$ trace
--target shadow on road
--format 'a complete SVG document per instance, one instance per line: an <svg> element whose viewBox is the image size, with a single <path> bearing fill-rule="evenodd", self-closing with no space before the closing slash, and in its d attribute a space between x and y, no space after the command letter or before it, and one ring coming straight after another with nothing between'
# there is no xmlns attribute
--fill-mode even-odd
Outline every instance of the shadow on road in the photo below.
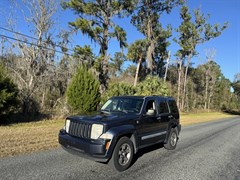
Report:
<svg viewBox="0 0 240 180"><path fill-rule="evenodd" d="M141 149L137 152L133 158L133 160L131 166L141 157L145 154L149 153L150 152L157 150L164 147L164 144L163 143L159 143L155 145L154 145Z"/></svg>

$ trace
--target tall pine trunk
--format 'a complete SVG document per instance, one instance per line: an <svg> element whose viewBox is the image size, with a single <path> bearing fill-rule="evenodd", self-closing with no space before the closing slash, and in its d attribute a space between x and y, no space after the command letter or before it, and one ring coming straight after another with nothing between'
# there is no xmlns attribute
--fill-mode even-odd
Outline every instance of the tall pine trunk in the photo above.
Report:
<svg viewBox="0 0 240 180"><path fill-rule="evenodd" d="M206 72L205 83L205 97L204 106L204 110L206 110L208 105L207 106L208 102L208 94L209 80L209 76L208 78L209 74L209 66Z"/></svg>
<svg viewBox="0 0 240 180"><path fill-rule="evenodd" d="M186 92L187 78L188 71L190 63L191 57L192 57L192 53L191 52L188 56L188 59L185 71L184 78L183 89L182 98L181 109L183 110L185 108L186 98Z"/></svg>
<svg viewBox="0 0 240 180"><path fill-rule="evenodd" d="M147 65L148 69L150 72L150 74L153 74L153 59L155 47L155 44L153 40L153 35L152 24L151 19L148 20L147 29L147 38L150 44L149 45L147 51Z"/></svg>
<svg viewBox="0 0 240 180"><path fill-rule="evenodd" d="M167 76L168 66L170 62L171 51L169 51L167 61L165 72L164 78L164 82L166 82L166 81Z"/></svg>
<svg viewBox="0 0 240 180"><path fill-rule="evenodd" d="M108 62L109 58L107 52L108 54L108 36L109 32L108 27L109 26L108 21L109 21L107 16L105 16L104 21L104 27L102 43L101 52L102 57L102 61L99 75L100 87L100 93L102 94L107 90L108 80Z"/></svg>
<svg viewBox="0 0 240 180"><path fill-rule="evenodd" d="M182 68L182 59L179 60L178 75L178 82L177 97L177 104L179 108L180 106L180 96L181 86L181 82Z"/></svg>
<svg viewBox="0 0 240 180"><path fill-rule="evenodd" d="M134 87L136 87L138 80L139 72L142 61L142 58L139 58L138 65L137 65L135 77L134 82Z"/></svg>

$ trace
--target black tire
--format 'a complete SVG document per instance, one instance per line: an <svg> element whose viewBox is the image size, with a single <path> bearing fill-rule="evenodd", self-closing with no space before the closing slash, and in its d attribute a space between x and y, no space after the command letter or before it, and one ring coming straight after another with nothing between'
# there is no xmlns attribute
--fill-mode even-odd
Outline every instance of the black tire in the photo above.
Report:
<svg viewBox="0 0 240 180"><path fill-rule="evenodd" d="M174 150L176 148L178 139L178 132L176 128L172 128L169 134L167 141L164 145L165 149L172 150Z"/></svg>
<svg viewBox="0 0 240 180"><path fill-rule="evenodd" d="M127 137L124 137L120 138L115 147L113 152L112 157L109 162L109 165L114 168L118 171L120 172L126 170L131 164L133 157L133 153L134 153L133 149L133 145L132 141L128 138Z"/></svg>

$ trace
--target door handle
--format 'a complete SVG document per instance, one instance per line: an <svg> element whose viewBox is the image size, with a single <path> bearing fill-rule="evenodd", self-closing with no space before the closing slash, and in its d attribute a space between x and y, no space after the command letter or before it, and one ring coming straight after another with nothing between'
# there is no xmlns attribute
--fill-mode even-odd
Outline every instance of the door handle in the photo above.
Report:
<svg viewBox="0 0 240 180"><path fill-rule="evenodd" d="M157 120L161 120L161 117L157 117Z"/></svg>
<svg viewBox="0 0 240 180"><path fill-rule="evenodd" d="M174 116L170 115L169 114L168 118L172 118Z"/></svg>

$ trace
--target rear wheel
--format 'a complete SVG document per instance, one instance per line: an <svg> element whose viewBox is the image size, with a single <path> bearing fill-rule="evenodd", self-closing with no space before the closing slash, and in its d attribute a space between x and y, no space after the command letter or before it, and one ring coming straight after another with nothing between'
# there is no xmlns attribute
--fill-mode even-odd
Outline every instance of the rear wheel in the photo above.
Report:
<svg viewBox="0 0 240 180"><path fill-rule="evenodd" d="M178 130L177 132L176 128L172 128L171 130L166 144L164 144L164 147L169 150L171 150L175 149L177 144L178 138Z"/></svg>
<svg viewBox="0 0 240 180"><path fill-rule="evenodd" d="M112 157L109 163L110 165L111 166L116 169L116 170L121 172L122 171L126 170L131 164L133 157L133 145L132 141L128 138L127 137L123 137L121 138L120 138L116 145L112 155Z"/></svg>

